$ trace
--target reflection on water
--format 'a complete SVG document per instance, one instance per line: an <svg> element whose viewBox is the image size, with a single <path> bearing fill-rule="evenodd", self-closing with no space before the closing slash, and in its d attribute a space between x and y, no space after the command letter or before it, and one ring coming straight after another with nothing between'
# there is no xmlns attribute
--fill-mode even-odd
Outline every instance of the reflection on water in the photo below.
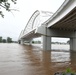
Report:
<svg viewBox="0 0 76 75"><path fill-rule="evenodd" d="M72 52L68 51L68 48L65 52L65 50L56 50L46 51L40 50L42 49L38 46L29 46L16 44L12 43L14 44L0 44L0 75L54 75L55 72L60 71L65 71L66 68L69 67L73 70L75 71L76 69L76 52ZM63 45L62 47L64 48Z"/></svg>

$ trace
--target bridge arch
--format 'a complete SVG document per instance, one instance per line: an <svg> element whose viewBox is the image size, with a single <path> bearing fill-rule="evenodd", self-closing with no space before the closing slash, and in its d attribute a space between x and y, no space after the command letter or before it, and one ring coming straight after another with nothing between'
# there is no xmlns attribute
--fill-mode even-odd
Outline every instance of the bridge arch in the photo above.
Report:
<svg viewBox="0 0 76 75"><path fill-rule="evenodd" d="M30 29L31 31L33 29L33 25L35 20L38 16L40 14L38 10L36 10L32 15L24 29L23 34L28 33Z"/></svg>
<svg viewBox="0 0 76 75"><path fill-rule="evenodd" d="M28 33L32 31L30 30L33 30L37 28L42 25L43 21L44 22L51 17L53 13L51 12L46 11L42 11L36 10L32 15L26 25L23 31L21 32L20 37L24 37L24 35L28 34Z"/></svg>

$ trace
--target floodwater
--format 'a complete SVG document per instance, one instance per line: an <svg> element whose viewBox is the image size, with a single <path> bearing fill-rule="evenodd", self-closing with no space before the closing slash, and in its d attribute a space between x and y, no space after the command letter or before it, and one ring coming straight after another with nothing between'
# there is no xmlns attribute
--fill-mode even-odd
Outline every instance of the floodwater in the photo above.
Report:
<svg viewBox="0 0 76 75"><path fill-rule="evenodd" d="M56 48L56 47L59 48L60 46L62 49L56 50L46 51L42 50L40 46L37 45L33 46L35 45L31 46L21 45L13 43L9 44L5 43L5 44L0 43L0 75L54 75L55 72L60 72L65 71L65 69L69 67L74 71L76 71L76 52L70 52L68 46L69 45L65 45L65 49L63 45L62 47L61 46L61 45L58 47L56 44L55 48L53 44L53 48L57 49Z"/></svg>

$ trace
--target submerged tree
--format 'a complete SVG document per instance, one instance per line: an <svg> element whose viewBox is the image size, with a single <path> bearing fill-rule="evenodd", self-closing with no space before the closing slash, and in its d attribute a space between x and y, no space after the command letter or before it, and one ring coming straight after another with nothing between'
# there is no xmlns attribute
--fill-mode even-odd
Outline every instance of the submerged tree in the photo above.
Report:
<svg viewBox="0 0 76 75"><path fill-rule="evenodd" d="M7 11L11 11L12 9L10 9L11 7L10 8L11 4L12 1L15 5L17 0L0 0L0 14L3 18L4 16L2 9L5 9ZM13 9L13 10L14 10L15 9Z"/></svg>

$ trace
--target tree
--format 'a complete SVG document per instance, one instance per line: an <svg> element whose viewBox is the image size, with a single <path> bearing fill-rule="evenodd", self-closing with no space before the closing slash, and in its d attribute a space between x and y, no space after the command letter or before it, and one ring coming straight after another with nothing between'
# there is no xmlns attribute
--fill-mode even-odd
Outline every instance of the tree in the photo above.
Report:
<svg viewBox="0 0 76 75"><path fill-rule="evenodd" d="M0 14L1 16L4 17L4 15L2 11L2 9L5 9L6 11L11 11L12 9L10 9L11 8L11 2L13 2L15 5L17 0L0 0ZM15 10L13 9L13 10Z"/></svg>
<svg viewBox="0 0 76 75"><path fill-rule="evenodd" d="M5 43L6 43L6 39L3 39L2 42Z"/></svg>
<svg viewBox="0 0 76 75"><path fill-rule="evenodd" d="M32 43L35 43L33 40Z"/></svg>
<svg viewBox="0 0 76 75"><path fill-rule="evenodd" d="M41 44L41 41L38 41L38 44Z"/></svg>
<svg viewBox="0 0 76 75"><path fill-rule="evenodd" d="M7 38L7 43L12 43L12 38L8 37Z"/></svg>
<svg viewBox="0 0 76 75"><path fill-rule="evenodd" d="M2 41L2 36L0 36L0 44Z"/></svg>

